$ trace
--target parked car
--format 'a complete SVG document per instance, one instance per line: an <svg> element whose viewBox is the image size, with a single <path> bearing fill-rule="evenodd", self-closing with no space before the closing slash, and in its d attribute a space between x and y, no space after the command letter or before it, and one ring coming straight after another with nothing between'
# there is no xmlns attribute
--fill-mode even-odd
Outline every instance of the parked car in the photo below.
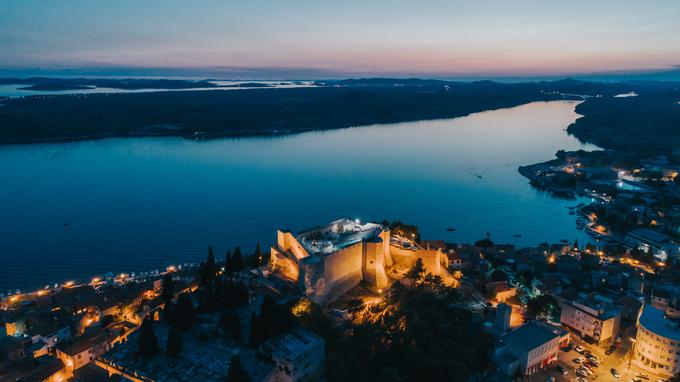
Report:
<svg viewBox="0 0 680 382"><path fill-rule="evenodd" d="M610 374L611 373L613 377L618 378L620 378L620 375L616 368L611 368L610 370Z"/></svg>
<svg viewBox="0 0 680 382"><path fill-rule="evenodd" d="M585 350L584 349L581 345L577 345L574 349L576 352L581 353Z"/></svg>
<svg viewBox="0 0 680 382"><path fill-rule="evenodd" d="M567 369L566 369L560 365L556 365L556 367L555 367L558 372L564 375L567 375L568 373Z"/></svg>
<svg viewBox="0 0 680 382"><path fill-rule="evenodd" d="M572 361L575 363L580 364L584 359L581 357L576 357L578 358L574 358Z"/></svg>

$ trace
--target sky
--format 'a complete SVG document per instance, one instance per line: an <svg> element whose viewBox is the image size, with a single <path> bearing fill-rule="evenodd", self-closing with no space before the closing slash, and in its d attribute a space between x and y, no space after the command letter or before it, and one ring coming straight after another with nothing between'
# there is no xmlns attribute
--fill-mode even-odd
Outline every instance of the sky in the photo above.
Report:
<svg viewBox="0 0 680 382"><path fill-rule="evenodd" d="M163 71L218 73L233 76L306 76L311 77L380 75L441 77L452 76L514 76L659 70L676 67L680 61L680 0L519 1L503 0L474 1L442 0L403 1L397 0L330 1L322 0L226 0L216 1L148 0L142 1L120 0L0 0L0 71L60 70Z"/></svg>

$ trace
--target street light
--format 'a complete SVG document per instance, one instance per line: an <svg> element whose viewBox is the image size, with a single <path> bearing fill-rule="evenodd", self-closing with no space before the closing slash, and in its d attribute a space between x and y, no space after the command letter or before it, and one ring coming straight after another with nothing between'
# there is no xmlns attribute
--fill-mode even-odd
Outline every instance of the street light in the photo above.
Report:
<svg viewBox="0 0 680 382"><path fill-rule="evenodd" d="M629 372L633 356L636 343L636 339L632 338L629 338L629 339L633 344L631 349L631 353L629 359L627 370L627 372Z"/></svg>

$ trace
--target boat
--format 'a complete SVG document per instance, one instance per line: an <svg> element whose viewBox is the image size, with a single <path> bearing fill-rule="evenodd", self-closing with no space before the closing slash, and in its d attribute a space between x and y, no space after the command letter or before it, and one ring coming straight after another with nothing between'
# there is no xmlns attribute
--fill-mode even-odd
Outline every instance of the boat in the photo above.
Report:
<svg viewBox="0 0 680 382"><path fill-rule="evenodd" d="M566 243L564 244L569 243L569 240L564 239L559 241L562 243Z"/></svg>
<svg viewBox="0 0 680 382"><path fill-rule="evenodd" d="M516 238L520 238L523 236L520 234L516 234L512 236Z"/></svg>
<svg viewBox="0 0 680 382"><path fill-rule="evenodd" d="M446 231L452 232L455 231L455 228L453 227L448 227L447 226Z"/></svg>

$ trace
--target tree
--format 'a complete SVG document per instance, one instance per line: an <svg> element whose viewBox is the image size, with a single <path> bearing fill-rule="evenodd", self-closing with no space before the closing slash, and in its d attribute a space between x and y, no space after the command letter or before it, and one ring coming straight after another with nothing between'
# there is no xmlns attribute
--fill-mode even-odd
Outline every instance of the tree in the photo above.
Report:
<svg viewBox="0 0 680 382"><path fill-rule="evenodd" d="M141 355L146 356L153 356L158 348L158 342L153 329L153 323L150 317L146 317L142 323L139 330L140 332L138 339L138 350Z"/></svg>
<svg viewBox="0 0 680 382"><path fill-rule="evenodd" d="M223 311L220 317L220 324L224 330L228 330L231 336L234 341L239 342L241 341L241 323L237 311L234 309L229 309Z"/></svg>
<svg viewBox="0 0 680 382"><path fill-rule="evenodd" d="M481 247L485 249L489 249L494 247L494 243L490 238L489 234L487 232L487 237L484 238L475 242L475 246Z"/></svg>
<svg viewBox="0 0 680 382"><path fill-rule="evenodd" d="M177 329L183 332L185 332L190 328L194 318L194 308L190 298L187 294L182 294L179 298L177 303L172 312L171 321L172 325Z"/></svg>
<svg viewBox="0 0 680 382"><path fill-rule="evenodd" d="M237 342L240 342L242 338L241 333L241 323L238 315L236 311L232 311L232 312L230 332L231 335L233 340Z"/></svg>
<svg viewBox="0 0 680 382"><path fill-rule="evenodd" d="M408 272L405 277L416 283L421 281L423 278L425 274L425 270L423 262L421 258L418 258L413 266Z"/></svg>
<svg viewBox="0 0 680 382"><path fill-rule="evenodd" d="M249 292L247 287L243 282L239 282L236 286L235 290L234 291L235 297L235 301L238 306L242 306L247 304L249 300Z"/></svg>
<svg viewBox="0 0 680 382"><path fill-rule="evenodd" d="M250 346L259 346L266 338L266 326L260 316L253 312L250 318Z"/></svg>
<svg viewBox="0 0 680 382"><path fill-rule="evenodd" d="M527 303L527 313L535 317L544 316L551 316L555 317L558 315L559 305L557 301L553 296L549 295L541 295L530 299Z"/></svg>
<svg viewBox="0 0 680 382"><path fill-rule="evenodd" d="M162 282L162 286L161 297L166 306L170 305L171 301L174 297L175 293L175 286L172 277L171 273L166 273L163 277Z"/></svg>
<svg viewBox="0 0 680 382"><path fill-rule="evenodd" d="M423 279L422 284L423 285L433 290L438 290L442 288L443 286L443 280L441 276L437 275L432 275L431 273L427 273Z"/></svg>
<svg viewBox="0 0 680 382"><path fill-rule="evenodd" d="M225 271L227 274L231 274L233 272L232 257L231 251L228 250L225 256Z"/></svg>
<svg viewBox="0 0 680 382"><path fill-rule="evenodd" d="M231 359L230 365L226 381L229 382L250 382L251 378L242 363L239 356L235 354Z"/></svg>
<svg viewBox="0 0 680 382"><path fill-rule="evenodd" d="M234 252L232 256L232 268L233 272L239 272L245 269L245 262L243 256L241 252L240 247L237 246L234 250Z"/></svg>
<svg viewBox="0 0 680 382"><path fill-rule="evenodd" d="M181 351L183 347L183 341L181 333L174 328L171 328L169 332L167 342L166 349L166 353L169 357L174 358L178 356Z"/></svg>
<svg viewBox="0 0 680 382"><path fill-rule="evenodd" d="M201 264L200 270L201 284L206 285L210 284L215 278L217 271L217 269L215 261L213 248L210 245L208 248L208 254L206 262Z"/></svg>
<svg viewBox="0 0 680 382"><path fill-rule="evenodd" d="M257 268L264 264L264 259L262 255L259 242L258 242L254 253L253 256L253 268Z"/></svg>
<svg viewBox="0 0 680 382"><path fill-rule="evenodd" d="M508 281L509 277L508 277L507 273L499 269L497 269L492 272L491 276L491 280L495 282L500 281Z"/></svg>
<svg viewBox="0 0 680 382"><path fill-rule="evenodd" d="M208 249L208 255L206 263L206 269L211 278L214 277L217 272L216 270L216 266L213 247L209 246Z"/></svg>

